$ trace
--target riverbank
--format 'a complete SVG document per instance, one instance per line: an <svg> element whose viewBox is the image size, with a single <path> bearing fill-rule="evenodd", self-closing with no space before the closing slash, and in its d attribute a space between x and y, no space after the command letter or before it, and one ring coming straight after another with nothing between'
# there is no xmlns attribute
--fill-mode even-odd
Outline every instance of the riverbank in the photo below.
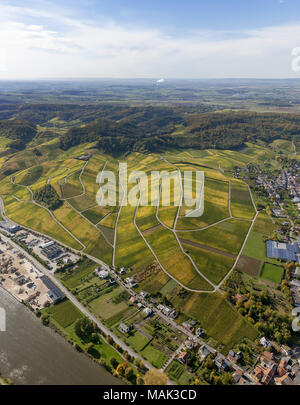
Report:
<svg viewBox="0 0 300 405"><path fill-rule="evenodd" d="M49 385L119 385L121 382L110 374L102 367L83 354L76 351L66 340L49 328L44 327L39 319L24 305L20 303L6 291L0 287L0 306L4 308L6 312L7 322L7 332L0 332L0 369L3 376L12 380L13 384L18 385L38 385L42 384Z"/></svg>

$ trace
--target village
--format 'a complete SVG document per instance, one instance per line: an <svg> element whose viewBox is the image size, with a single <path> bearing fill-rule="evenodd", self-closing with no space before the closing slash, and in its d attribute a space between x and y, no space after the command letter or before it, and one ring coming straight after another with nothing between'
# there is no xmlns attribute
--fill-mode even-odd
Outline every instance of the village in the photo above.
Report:
<svg viewBox="0 0 300 405"><path fill-rule="evenodd" d="M225 355L210 347L205 340L206 333L204 329L200 327L198 323L192 319L185 321L180 324L174 322L178 315L172 307L160 303L146 291L134 292L138 285L134 278L126 276L128 269L123 267L117 268L111 266L109 270L100 266L93 273L102 280L107 280L107 283L120 283L130 293L129 304L138 308L141 312L140 323L144 323L148 319L159 317L174 331L180 331L179 347L170 357L162 367L163 372L174 360L190 373L197 375L202 370L213 370L220 379L224 378L233 385L267 385L271 384L282 385L300 385L300 350L299 346L289 347L285 345L280 345L262 336L256 344L256 349L252 354L252 365L250 366L242 351L231 350ZM120 321L118 328L119 332L125 337L129 337L135 330L139 330L139 324L132 322Z"/></svg>

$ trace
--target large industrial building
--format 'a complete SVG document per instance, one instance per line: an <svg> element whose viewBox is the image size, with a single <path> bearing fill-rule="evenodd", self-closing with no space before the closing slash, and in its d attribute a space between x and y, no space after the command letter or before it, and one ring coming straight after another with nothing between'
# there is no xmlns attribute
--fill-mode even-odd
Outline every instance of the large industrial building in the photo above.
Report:
<svg viewBox="0 0 300 405"><path fill-rule="evenodd" d="M1 228L7 232L12 233L10 234L15 234L17 232L21 229L19 225L17 225L10 221L5 221L5 220L0 222L0 228Z"/></svg>
<svg viewBox="0 0 300 405"><path fill-rule="evenodd" d="M270 240L269 240L265 243L267 243L267 255L269 258L273 258L282 260L287 261L292 261L299 262L300 260L300 254L299 243L296 242L291 244L278 242Z"/></svg>

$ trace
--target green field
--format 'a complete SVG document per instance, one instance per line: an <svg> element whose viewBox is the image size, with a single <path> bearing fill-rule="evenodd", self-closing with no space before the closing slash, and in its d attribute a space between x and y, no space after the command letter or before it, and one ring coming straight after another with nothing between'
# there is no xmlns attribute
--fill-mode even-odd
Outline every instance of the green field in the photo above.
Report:
<svg viewBox="0 0 300 405"><path fill-rule="evenodd" d="M141 353L143 357L147 360L154 366L157 368L161 368L164 365L168 358L164 354L157 350L149 344L146 347Z"/></svg>
<svg viewBox="0 0 300 405"><path fill-rule="evenodd" d="M267 259L266 252L266 245L263 239L271 235L276 228L276 224L273 224L271 220L268 215L264 212L260 212L256 219L256 220L248 238L242 253L243 255L247 256L263 261ZM274 260L269 260L272 262Z"/></svg>
<svg viewBox="0 0 300 405"><path fill-rule="evenodd" d="M270 263L264 263L264 264L261 271L260 277L265 280L273 282L278 284L281 282L284 272L284 268Z"/></svg>
<svg viewBox="0 0 300 405"><path fill-rule="evenodd" d="M118 223L117 232L116 265L121 266L138 268L146 266L152 262L153 258L147 246L138 232L133 222L134 213L136 208L129 205L121 208L121 212Z"/></svg>
<svg viewBox="0 0 300 405"><path fill-rule="evenodd" d="M67 300L63 301L50 307L47 310L48 314L52 316L55 321L62 327L65 328L69 326L75 322L76 320L81 318L82 316L81 312L73 305L71 301Z"/></svg>
<svg viewBox="0 0 300 405"><path fill-rule="evenodd" d="M204 212L202 216L198 218L179 217L177 224L177 229L190 229L201 228L214 223L221 220L229 217L228 202L228 182L215 179L208 177L205 177L204 200ZM184 215L185 211L181 210L179 215Z"/></svg>

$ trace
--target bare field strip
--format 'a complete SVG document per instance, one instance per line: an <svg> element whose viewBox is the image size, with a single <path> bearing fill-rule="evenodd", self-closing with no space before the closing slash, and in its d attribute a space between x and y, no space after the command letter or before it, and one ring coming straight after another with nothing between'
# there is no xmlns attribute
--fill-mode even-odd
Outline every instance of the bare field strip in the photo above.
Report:
<svg viewBox="0 0 300 405"><path fill-rule="evenodd" d="M235 259L236 257L236 255L231 254L231 253L220 250L197 242L179 238L182 243L188 245L189 245L203 249L221 255Z"/></svg>

